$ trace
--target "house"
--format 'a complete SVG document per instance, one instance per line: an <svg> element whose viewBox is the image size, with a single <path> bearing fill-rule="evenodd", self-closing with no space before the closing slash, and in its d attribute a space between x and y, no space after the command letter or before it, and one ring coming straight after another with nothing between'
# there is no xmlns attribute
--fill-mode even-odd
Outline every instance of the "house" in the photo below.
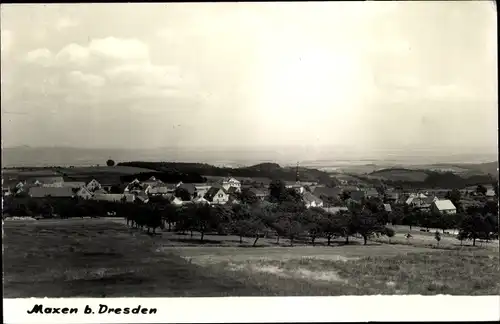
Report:
<svg viewBox="0 0 500 324"><path fill-rule="evenodd" d="M61 187L64 180L62 176L58 177L42 177L32 178L25 181L26 184L31 185L39 186L56 187Z"/></svg>
<svg viewBox="0 0 500 324"><path fill-rule="evenodd" d="M211 187L211 185L203 184L195 184L196 193L197 197L199 197L203 198L207 192Z"/></svg>
<svg viewBox="0 0 500 324"><path fill-rule="evenodd" d="M135 198L136 199L141 202L144 203L148 203L149 201L149 196L145 193L147 192L142 191L140 192L134 192L133 194Z"/></svg>
<svg viewBox="0 0 500 324"><path fill-rule="evenodd" d="M75 189L79 189L86 186L85 182L63 182L62 185L64 187L69 187Z"/></svg>
<svg viewBox="0 0 500 324"><path fill-rule="evenodd" d="M197 198L193 199L193 203L198 204L209 204L209 201L202 197L195 197Z"/></svg>
<svg viewBox="0 0 500 324"><path fill-rule="evenodd" d="M323 198L321 197L335 198L339 198L342 192L342 189L337 187L329 187L317 186L319 187L315 187L312 191L313 194L318 197Z"/></svg>
<svg viewBox="0 0 500 324"><path fill-rule="evenodd" d="M181 206L184 204L184 200L183 202L180 198L177 197L174 197L174 198L171 203L175 206Z"/></svg>
<svg viewBox="0 0 500 324"><path fill-rule="evenodd" d="M265 191L257 188L250 188L249 187L248 192L254 194L258 199L262 201L268 196L268 192Z"/></svg>
<svg viewBox="0 0 500 324"><path fill-rule="evenodd" d="M449 200L437 200L432 203L430 209L434 212L450 214L455 214L456 212L456 208L453 203Z"/></svg>
<svg viewBox="0 0 500 324"><path fill-rule="evenodd" d="M179 182L181 183L177 184L176 188L180 189L184 189L185 190L189 193L191 197L195 197L196 195L196 188L194 184L190 183L185 183Z"/></svg>
<svg viewBox="0 0 500 324"><path fill-rule="evenodd" d="M487 189L486 193L485 194L486 197L495 197L495 193L494 189Z"/></svg>
<svg viewBox="0 0 500 324"><path fill-rule="evenodd" d="M131 194L104 194L100 193L98 194L94 194L93 199L95 200L113 202L134 202L135 200L135 196Z"/></svg>
<svg viewBox="0 0 500 324"><path fill-rule="evenodd" d="M375 189L371 188L365 190L365 197L368 198L378 198L380 196L379 192Z"/></svg>
<svg viewBox="0 0 500 324"><path fill-rule="evenodd" d="M392 208L390 204L383 204L384 211L388 213L391 213L392 212Z"/></svg>
<svg viewBox="0 0 500 324"><path fill-rule="evenodd" d="M175 185L168 185L162 184L162 185L154 187L148 186L145 190L146 193L151 196L164 196L173 194L175 191Z"/></svg>
<svg viewBox="0 0 500 324"><path fill-rule="evenodd" d="M102 188L101 184L95 179L93 179L86 184L86 188L92 192L93 192L97 190Z"/></svg>
<svg viewBox="0 0 500 324"><path fill-rule="evenodd" d="M108 194L108 192L102 188L96 190L92 193L95 194Z"/></svg>
<svg viewBox="0 0 500 324"><path fill-rule="evenodd" d="M398 201L399 197L399 193L392 191L388 192L386 192L385 197L385 201L392 203L396 203Z"/></svg>
<svg viewBox="0 0 500 324"><path fill-rule="evenodd" d="M210 188L207 192L204 197L205 199L214 204L224 204L228 202L230 197L229 193L222 187L215 186Z"/></svg>
<svg viewBox="0 0 500 324"><path fill-rule="evenodd" d="M93 195L85 186L83 187L82 187L76 192L76 196L83 199L91 199Z"/></svg>
<svg viewBox="0 0 500 324"><path fill-rule="evenodd" d="M153 188L158 186L162 186L164 184L161 180L157 179L153 176L147 180L142 182L143 187L146 187L151 186Z"/></svg>
<svg viewBox="0 0 500 324"><path fill-rule="evenodd" d="M323 207L323 201L319 198L312 194L312 193L305 191L302 195L302 199L306 207L306 208L317 207Z"/></svg>
<svg viewBox="0 0 500 324"><path fill-rule="evenodd" d="M285 182L285 187L288 189L292 189L296 191L297 193L302 194L305 192L305 188L304 187L301 183L297 181L298 182Z"/></svg>
<svg viewBox="0 0 500 324"><path fill-rule="evenodd" d="M236 192L240 192L241 190L241 182L236 179L232 177L224 179L221 182L222 188L223 188L227 191L231 188L235 188Z"/></svg>
<svg viewBox="0 0 500 324"><path fill-rule="evenodd" d="M354 191L350 192L350 199L355 202L357 203L361 203L366 197L366 193L363 191L357 190L359 191Z"/></svg>
<svg viewBox="0 0 500 324"><path fill-rule="evenodd" d="M73 188L65 187L48 187L34 186L29 189L29 196L33 198L53 197L62 198L69 198L74 197L74 193L72 189Z"/></svg>
<svg viewBox="0 0 500 324"><path fill-rule="evenodd" d="M350 210L346 207L323 207L323 209L327 212L332 214L336 214L340 212L347 212Z"/></svg>

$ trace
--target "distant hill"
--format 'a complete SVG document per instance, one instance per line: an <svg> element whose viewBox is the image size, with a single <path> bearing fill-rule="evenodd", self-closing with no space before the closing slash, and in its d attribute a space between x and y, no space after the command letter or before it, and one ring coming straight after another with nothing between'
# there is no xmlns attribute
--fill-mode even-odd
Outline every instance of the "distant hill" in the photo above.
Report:
<svg viewBox="0 0 500 324"><path fill-rule="evenodd" d="M385 169L372 172L370 175L384 180L399 181L418 181L423 182L430 175L426 171L420 170L413 170L401 168L392 168L390 169Z"/></svg>
<svg viewBox="0 0 500 324"><path fill-rule="evenodd" d="M453 172L442 172L427 170L419 170L399 168L390 168L373 172L368 175L364 176L367 180L379 179L392 186L427 188L463 188L467 186L472 186L480 184L490 184L497 181L497 174L487 174L483 173L479 174L460 174Z"/></svg>
<svg viewBox="0 0 500 324"><path fill-rule="evenodd" d="M177 172L189 174L199 174L206 177L225 177L229 176L251 178L260 178L279 179L287 181L296 181L296 168L290 167L283 167L274 163L263 163L251 166L238 168L220 167L213 166L208 164L196 163L162 162L150 162L136 161L134 162L125 162L117 164L120 166L130 166L155 170L162 172ZM328 173L314 169L304 168L299 168L299 172L300 180L305 181L317 181L325 183L329 183L331 180Z"/></svg>

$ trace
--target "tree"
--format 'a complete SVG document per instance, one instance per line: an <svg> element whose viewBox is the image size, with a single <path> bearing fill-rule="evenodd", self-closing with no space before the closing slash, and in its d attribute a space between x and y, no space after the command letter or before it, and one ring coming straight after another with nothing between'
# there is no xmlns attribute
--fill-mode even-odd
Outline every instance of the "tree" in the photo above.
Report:
<svg viewBox="0 0 500 324"><path fill-rule="evenodd" d="M493 184L494 191L495 193L495 195L498 199L498 195L499 183L497 182Z"/></svg>
<svg viewBox="0 0 500 324"><path fill-rule="evenodd" d="M114 166L115 165L115 161L114 161L110 159L109 158L106 162L106 165L110 167Z"/></svg>
<svg viewBox="0 0 500 324"><path fill-rule="evenodd" d="M310 235L312 245L314 246L316 238L321 236L323 233L323 219L325 215L324 211L320 208L310 208L302 213L300 222L303 224L304 230Z"/></svg>
<svg viewBox="0 0 500 324"><path fill-rule="evenodd" d="M478 185L476 188L476 192L477 194L486 195L487 191L487 188L483 185Z"/></svg>
<svg viewBox="0 0 500 324"><path fill-rule="evenodd" d="M243 205L244 204L252 205L258 202L258 199L256 195L250 190L246 188L241 191L240 197L239 197Z"/></svg>
<svg viewBox="0 0 500 324"><path fill-rule="evenodd" d="M395 232L394 229L387 227L385 227L383 231L383 235L386 235L389 239L389 243L391 243L391 238L395 236Z"/></svg>
<svg viewBox="0 0 500 324"><path fill-rule="evenodd" d="M434 237L437 242L437 246L439 247L439 243L441 239L441 234L437 231L435 231L435 233Z"/></svg>
<svg viewBox="0 0 500 324"><path fill-rule="evenodd" d="M271 200L277 202L281 201L282 197L283 197L286 190L285 184L282 181L278 180L274 180L270 183L269 188L270 192L269 192Z"/></svg>
<svg viewBox="0 0 500 324"><path fill-rule="evenodd" d="M336 236L344 236L345 230L343 229L347 228L347 223L344 218L337 214L326 213L324 217L322 218L320 223L321 225L321 230L323 234L328 240L327 244L330 246L332 238Z"/></svg>
<svg viewBox="0 0 500 324"><path fill-rule="evenodd" d="M183 201L190 201L191 199L191 195L187 189L179 187L178 186L175 190L175 196L179 198Z"/></svg>
<svg viewBox="0 0 500 324"><path fill-rule="evenodd" d="M356 212L352 215L354 216L351 220L352 227L351 230L357 232L362 236L364 241L364 245L367 245L368 238L375 234L383 233L384 228L380 222L374 214L368 210L365 210L361 212Z"/></svg>
<svg viewBox="0 0 500 324"><path fill-rule="evenodd" d="M460 191L457 189L453 189L453 190L449 192L446 194L446 198L450 200L456 208L458 212L459 211L461 210L461 199L462 199Z"/></svg>
<svg viewBox="0 0 500 324"><path fill-rule="evenodd" d="M465 217L460 226L459 232L459 236L464 239L469 239L473 241L473 246L476 246L476 239L489 239L491 233L493 229L490 222L486 218L486 217L478 213L479 214L468 215Z"/></svg>

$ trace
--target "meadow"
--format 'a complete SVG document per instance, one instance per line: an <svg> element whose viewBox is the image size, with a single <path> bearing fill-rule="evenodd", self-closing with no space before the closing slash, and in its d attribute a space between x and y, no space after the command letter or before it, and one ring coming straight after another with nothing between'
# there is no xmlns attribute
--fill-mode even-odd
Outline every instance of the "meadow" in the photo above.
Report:
<svg viewBox="0 0 500 324"><path fill-rule="evenodd" d="M257 296L411 294L496 295L500 288L500 275L498 248L493 244L481 247L460 246L456 239L444 237L438 249L435 242L425 239L429 234L415 232L412 241L394 245L403 234L403 228L391 240L391 244L384 243L383 239L372 241L366 246L359 245L359 239L353 239L351 245L344 245L339 241L328 247L322 242L313 247L304 242L296 242L292 248L285 239L278 244L274 238L260 239L257 247L251 247L252 239L244 239L242 245L236 236L207 235L203 246L198 239L198 234L167 232L154 236L126 227L122 219L87 219L23 221L6 220L4 227L4 298L33 297L146 297Z"/></svg>

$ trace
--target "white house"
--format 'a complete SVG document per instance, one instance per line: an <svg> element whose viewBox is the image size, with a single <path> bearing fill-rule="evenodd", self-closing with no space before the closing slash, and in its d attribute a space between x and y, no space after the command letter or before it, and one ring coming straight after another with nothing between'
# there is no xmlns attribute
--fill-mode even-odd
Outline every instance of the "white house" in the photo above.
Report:
<svg viewBox="0 0 500 324"><path fill-rule="evenodd" d="M95 191L96 190L101 189L102 186L101 185L97 180L93 179L91 181L87 183L86 188L91 191Z"/></svg>
<svg viewBox="0 0 500 324"><path fill-rule="evenodd" d="M92 194L86 187L82 187L76 192L76 196L83 199L91 199L93 195Z"/></svg>
<svg viewBox="0 0 500 324"><path fill-rule="evenodd" d="M456 208L453 203L449 200L436 200L438 201L434 201L431 205L431 210L435 212L451 214L455 214L456 212Z"/></svg>
<svg viewBox="0 0 500 324"><path fill-rule="evenodd" d="M211 187L205 195L205 199L214 204L226 204L229 200L229 194L224 188L216 187Z"/></svg>
<svg viewBox="0 0 500 324"><path fill-rule="evenodd" d="M323 207L323 201L319 198L313 195L312 193L305 191L302 196L302 198L306 207L306 208L317 207Z"/></svg>
<svg viewBox="0 0 500 324"><path fill-rule="evenodd" d="M294 189L297 193L302 194L305 192L305 189L303 185L299 182L294 182L296 183L286 183L285 187L288 189Z"/></svg>
<svg viewBox="0 0 500 324"><path fill-rule="evenodd" d="M227 191L231 188L235 188L237 192L240 192L241 190L241 182L236 179L232 177L225 179L222 182L222 188L223 188Z"/></svg>

